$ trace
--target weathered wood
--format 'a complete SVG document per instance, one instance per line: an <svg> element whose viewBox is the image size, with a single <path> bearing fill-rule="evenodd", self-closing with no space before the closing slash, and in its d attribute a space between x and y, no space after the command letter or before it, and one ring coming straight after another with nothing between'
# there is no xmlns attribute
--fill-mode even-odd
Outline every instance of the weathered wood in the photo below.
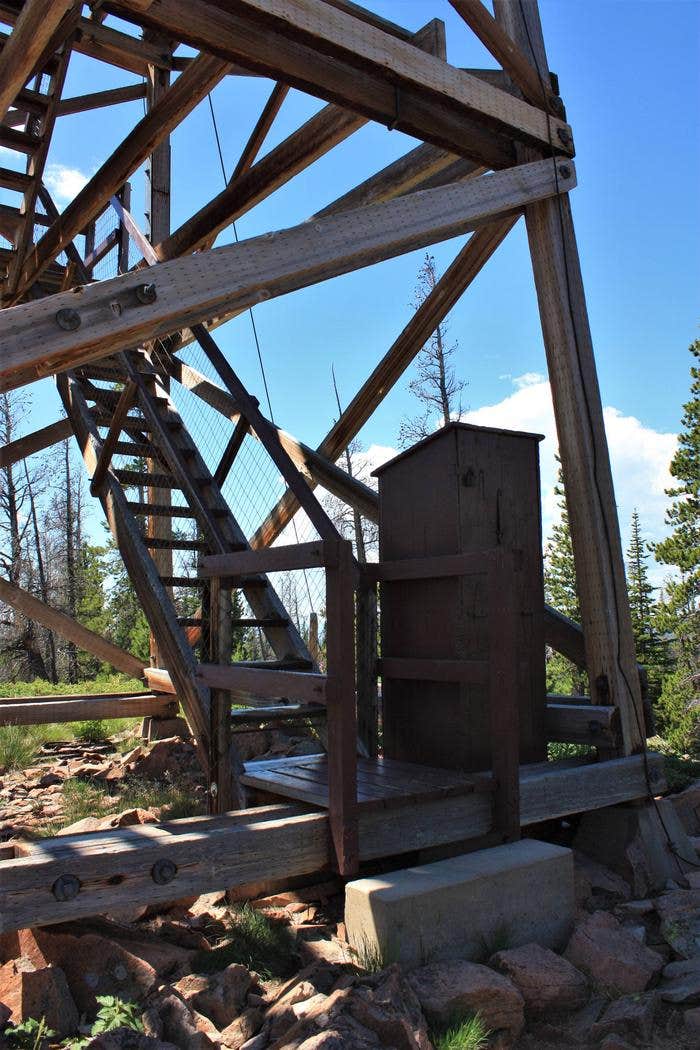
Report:
<svg viewBox="0 0 700 1050"><path fill-rule="evenodd" d="M149 687L153 690L174 695L176 694L176 690L168 671L162 668L150 667L146 666L144 670L144 677Z"/></svg>
<svg viewBox="0 0 700 1050"><path fill-rule="evenodd" d="M282 294L474 229L494 216L518 210L529 202L549 196L559 187L576 184L572 162L560 162L556 173L552 161L541 161L463 183L420 192L282 231L212 250L203 255L168 262L25 305L19 305L2 317L0 389L11 389L53 369L69 367L192 324L202 318ZM55 322L56 310L66 307L78 311L82 324L76 331L63 332ZM156 300L144 306L134 295L146 278L157 286Z"/></svg>
<svg viewBox="0 0 700 1050"><path fill-rule="evenodd" d="M283 878L324 870L330 860L328 814L303 812L295 805L276 805L213 818L191 818L160 825L139 825L106 833L42 840L40 851L0 861L0 933L29 926L62 922L79 917L172 900L174 894L187 896L276 877ZM388 808L359 810L360 860L367 861L484 835L492 826L490 794L479 792ZM638 755L612 761L579 765L544 764L521 768L521 822L522 826L647 796L643 757ZM72 901L58 901L51 890L58 877L74 873L82 887ZM156 884L151 875L155 862L168 858L178 867L174 880L166 885ZM650 774L655 792L664 790L661 758L650 754Z"/></svg>
<svg viewBox="0 0 700 1050"><path fill-rule="evenodd" d="M488 556L489 571L487 576L488 596L487 603L488 629L488 696L491 748L491 769L496 787L494 795L494 824L497 835L504 841L512 841L520 837L520 799L519 766L520 740L519 681L520 650L518 594L520 590L515 573L515 557L512 551L506 548Z"/></svg>
<svg viewBox="0 0 700 1050"><path fill-rule="evenodd" d="M51 446L71 436L72 430L69 420L61 419L32 433L0 447L0 467L7 467L35 453Z"/></svg>
<svg viewBox="0 0 700 1050"><path fill-rule="evenodd" d="M41 725L90 720L103 720L152 716L164 718L177 716L178 707L176 700L150 693L137 694L115 694L111 696L96 696L86 695L74 696L58 695L54 697L26 697L0 700L0 725Z"/></svg>
<svg viewBox="0 0 700 1050"><path fill-rule="evenodd" d="M64 116L142 99L146 97L146 88L144 84L135 84L118 88L110 89L62 99L56 104L56 116Z"/></svg>
<svg viewBox="0 0 700 1050"><path fill-rule="evenodd" d="M568 138L561 151L567 152L571 134L568 125L532 106L415 48L409 43L317 0L239 0L234 9L223 9L201 0L185 4L180 0L162 0L141 15L147 23L160 29L166 26L189 44L207 49L327 99L348 106L384 122L397 123L401 130L431 142L436 138L434 124L418 119L416 105L397 106L395 99L388 113L377 98L367 100L363 82L371 77L399 92L406 92L412 100L438 100L442 111L453 112L463 118L543 147L561 130ZM338 72L344 62L361 73L353 78ZM138 8L140 0L123 0L124 8ZM458 141L450 144L460 150Z"/></svg>
<svg viewBox="0 0 700 1050"><path fill-rule="evenodd" d="M517 215L485 226L474 234L412 317L397 339L365 382L318 447L318 451L332 461L336 460L355 437L419 352L436 327L447 315L515 224ZM287 492L281 498L251 539L251 547L265 547L273 543L299 508L293 494Z"/></svg>
<svg viewBox="0 0 700 1050"><path fill-rule="evenodd" d="M548 741L575 743L609 748L617 746L619 739L619 712L616 707L587 704L565 703L556 703L549 697L546 710L546 733Z"/></svg>
<svg viewBox="0 0 700 1050"><path fill-rule="evenodd" d="M137 389L135 384L129 380L124 386L119 398L108 433L102 446L92 478L90 488L93 495L97 494L104 483L108 471L122 430L124 419L136 402Z"/></svg>
<svg viewBox="0 0 700 1050"><path fill-rule="evenodd" d="M358 737L368 757L376 757L379 751L380 711L377 676L378 640L378 606L376 585L364 573L360 571L356 592L356 670Z"/></svg>
<svg viewBox="0 0 700 1050"><path fill-rule="evenodd" d="M558 113L557 103L550 92L543 97L542 84L536 68L480 0L450 0L450 3L498 61L518 87L527 101L542 109L545 98L552 113Z"/></svg>
<svg viewBox="0 0 700 1050"><path fill-rule="evenodd" d="M325 675L296 671L285 671L235 665L228 666L209 664L199 664L196 675L197 680L213 688L229 690L232 694L241 693L247 696L257 696L271 698L284 697L288 699L326 703L327 688Z"/></svg>
<svg viewBox="0 0 700 1050"><path fill-rule="evenodd" d="M397 560L368 563L362 567L362 572L370 579L376 581L414 580L460 576L483 573L488 565L488 559L498 553L495 549L490 551L467 552L462 554L413 557Z"/></svg>
<svg viewBox="0 0 700 1050"><path fill-rule="evenodd" d="M17 291L20 295L43 271L69 241L74 239L91 219L95 218L108 200L171 131L226 74L228 67L227 62L202 54L177 80L154 107L139 122L133 130L63 211L60 223L52 225L41 238L23 266Z"/></svg>
<svg viewBox="0 0 700 1050"><path fill-rule="evenodd" d="M26 591L5 580L0 578L0 599L30 618L76 644L80 648L117 669L136 678L143 678L144 662L81 625L69 616L47 605Z"/></svg>
<svg viewBox="0 0 700 1050"><path fill-rule="evenodd" d="M593 702L620 707L623 751L630 754L644 745L644 721L613 483L587 309L567 187L560 183L558 195L548 203L533 204L524 210L547 359L567 500L591 694ZM532 50L543 80L548 74L537 4L518 5L497 0L494 10L501 25L521 48Z"/></svg>
<svg viewBox="0 0 700 1050"><path fill-rule="evenodd" d="M4 119L9 107L26 83L63 20L75 6L75 0L25 0L9 39L0 53L0 122Z"/></svg>
<svg viewBox="0 0 700 1050"><path fill-rule="evenodd" d="M354 587L355 564L351 541L341 539L337 542L335 558L326 557L326 653L327 675L326 684L329 823L334 854L334 867L342 877L351 877L356 874L359 863L357 796L357 722L355 686ZM329 554L330 544L325 544L325 554Z"/></svg>
<svg viewBox="0 0 700 1050"><path fill-rule="evenodd" d="M281 83L276 83L250 136L245 145L231 177L234 181L250 168L259 152L289 90L289 86Z"/></svg>
<svg viewBox="0 0 700 1050"><path fill-rule="evenodd" d="M280 546L261 550L250 550L226 554L205 556L200 559L198 575L205 578L232 577L261 572L270 572L319 567L325 566L328 560L328 555L324 550L323 541L312 541L307 543Z"/></svg>

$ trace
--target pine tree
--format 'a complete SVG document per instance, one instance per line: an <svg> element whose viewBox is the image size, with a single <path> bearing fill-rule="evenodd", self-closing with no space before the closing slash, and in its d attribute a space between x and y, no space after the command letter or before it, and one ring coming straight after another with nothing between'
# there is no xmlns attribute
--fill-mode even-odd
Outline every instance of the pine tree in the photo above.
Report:
<svg viewBox="0 0 700 1050"><path fill-rule="evenodd" d="M427 436L438 426L444 425L461 414L461 394L466 382L457 379L454 367L451 360L457 348L457 343L449 345L447 341L448 323L443 319L417 356L417 377L409 383L409 389L425 407L421 416L404 419L399 429L399 447L406 447ZM418 275L418 284L415 291L413 305L418 310L438 284L438 276L434 256L427 253Z"/></svg>
<svg viewBox="0 0 700 1050"><path fill-rule="evenodd" d="M627 552L627 583L630 608L637 658L647 671L649 695L652 702L658 698L661 688L661 679L667 664L664 645L656 627L657 609L655 596L657 589L650 584L648 572L649 545L644 542L639 514L636 507L632 514L630 543Z"/></svg>
<svg viewBox="0 0 700 1050"><path fill-rule="evenodd" d="M671 462L670 473L679 483L666 493L673 500L666 519L672 530L671 535L655 547L656 558L661 563L676 568L678 576L667 581L663 598L659 605L658 624L669 640L676 659L676 670L665 679L658 705L661 729L671 742L685 750L698 748L698 729L700 689L700 340L696 340L689 349L696 363L691 366L691 398L685 403L678 448Z"/></svg>
<svg viewBox="0 0 700 1050"><path fill-rule="evenodd" d="M544 553L544 574L545 596L547 603L579 624L581 620L580 607L568 513L563 485L563 475L560 467L555 492L559 499L559 520L553 527ZM548 692L567 695L585 695L588 686L586 673L561 654L552 651L547 657L547 684Z"/></svg>

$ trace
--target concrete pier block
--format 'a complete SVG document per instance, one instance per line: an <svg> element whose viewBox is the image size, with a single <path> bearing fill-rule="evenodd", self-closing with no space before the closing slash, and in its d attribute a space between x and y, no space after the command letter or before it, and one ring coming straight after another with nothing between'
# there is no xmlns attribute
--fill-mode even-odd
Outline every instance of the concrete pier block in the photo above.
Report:
<svg viewBox="0 0 700 1050"><path fill-rule="evenodd" d="M532 942L555 949L564 947L574 923L574 876L572 850L528 839L428 864L351 882L346 886L345 919L349 942L360 956L412 966L449 958L483 960L499 949L517 947Z"/></svg>

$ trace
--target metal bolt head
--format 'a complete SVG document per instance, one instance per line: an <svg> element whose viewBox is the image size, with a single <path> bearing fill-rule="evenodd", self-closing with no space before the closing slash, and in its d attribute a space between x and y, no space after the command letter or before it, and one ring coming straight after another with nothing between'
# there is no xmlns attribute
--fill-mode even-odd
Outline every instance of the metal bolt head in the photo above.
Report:
<svg viewBox="0 0 700 1050"><path fill-rule="evenodd" d="M81 884L78 878L71 874L63 874L53 883L52 890L55 899L61 902L69 901L75 898L78 894L81 888Z"/></svg>
<svg viewBox="0 0 700 1050"><path fill-rule="evenodd" d="M559 174L564 178L570 178L572 171L571 166L563 163L558 166Z"/></svg>
<svg viewBox="0 0 700 1050"><path fill-rule="evenodd" d="M571 136L569 132L566 128L557 128L557 135L561 143L568 146L571 142Z"/></svg>
<svg viewBox="0 0 700 1050"><path fill-rule="evenodd" d="M151 283L136 286L135 290L135 295L138 302L144 305L152 304L157 299L157 292L155 284Z"/></svg>
<svg viewBox="0 0 700 1050"><path fill-rule="evenodd" d="M151 875L154 882L159 885L163 885L167 884L173 880L177 873L177 865L173 862L167 859L160 859L154 864L151 870Z"/></svg>
<svg viewBox="0 0 700 1050"><path fill-rule="evenodd" d="M57 311L55 317L56 321L60 328L66 331L75 331L81 326L81 319L77 310L70 308L62 308Z"/></svg>

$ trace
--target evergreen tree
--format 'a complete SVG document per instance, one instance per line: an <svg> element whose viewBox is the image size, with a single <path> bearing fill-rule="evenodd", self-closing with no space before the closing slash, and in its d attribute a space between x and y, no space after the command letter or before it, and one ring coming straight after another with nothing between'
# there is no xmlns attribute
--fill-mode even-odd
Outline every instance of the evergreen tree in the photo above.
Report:
<svg viewBox="0 0 700 1050"><path fill-rule="evenodd" d="M457 348L457 344L447 344L448 323L443 319L417 356L417 376L409 384L409 389L425 407L421 416L404 420L401 424L398 438L400 447L406 447L427 436L438 426L444 425L461 414L461 393L466 383L458 380L451 360ZM427 252L418 275L418 283L414 297L414 306L417 310L433 291L438 283L438 276L434 257Z"/></svg>
<svg viewBox="0 0 700 1050"><path fill-rule="evenodd" d="M666 519L672 530L670 537L655 546L656 559L661 563L676 568L678 576L667 581L663 598L659 606L658 624L668 639L676 659L676 670L664 680L662 693L658 703L660 727L670 741L684 750L698 749L697 731L700 708L700 340L696 340L689 348L695 362L691 367L691 396L684 406L678 448L671 462L670 473L679 483L666 493L673 500Z"/></svg>
<svg viewBox="0 0 700 1050"><path fill-rule="evenodd" d="M560 467L554 492L559 498L559 520L553 527L545 548L544 561L545 602L579 624L581 620L580 607L568 513L563 485L563 475ZM569 695L584 695L588 687L587 676L584 670L579 668L561 654L550 651L547 658L547 692Z"/></svg>
<svg viewBox="0 0 700 1050"><path fill-rule="evenodd" d="M664 646L656 628L656 590L649 581L648 569L649 549L643 538L639 513L635 507L632 515L630 544L627 553L627 583L630 608L637 658L647 671L650 700L655 701L660 693L662 676L665 665Z"/></svg>

